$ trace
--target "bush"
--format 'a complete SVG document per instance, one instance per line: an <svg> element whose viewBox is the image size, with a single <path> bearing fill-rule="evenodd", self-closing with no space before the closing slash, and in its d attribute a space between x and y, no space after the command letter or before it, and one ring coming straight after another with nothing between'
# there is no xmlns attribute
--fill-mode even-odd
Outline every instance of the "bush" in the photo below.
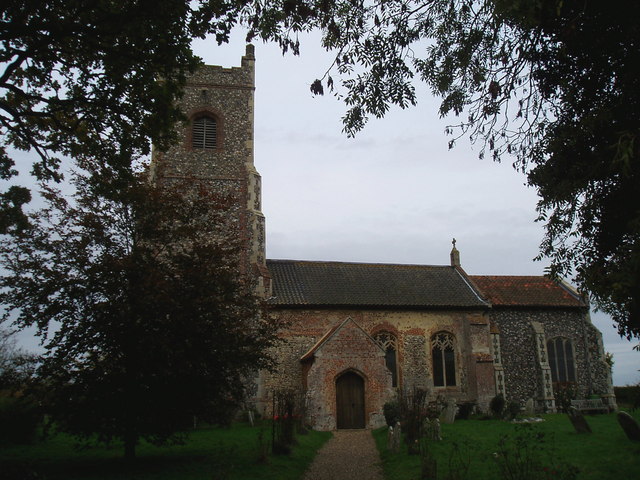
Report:
<svg viewBox="0 0 640 480"><path fill-rule="evenodd" d="M507 417L510 419L514 419L520 414L521 410L521 404L517 401L510 401L507 406L506 409Z"/></svg>
<svg viewBox="0 0 640 480"><path fill-rule="evenodd" d="M614 391L616 398L617 404L628 406L634 409L640 407L640 385L635 385L633 386L614 387Z"/></svg>
<svg viewBox="0 0 640 480"><path fill-rule="evenodd" d="M40 416L36 407L30 400L20 397L0 397L0 430L0 444L26 444L33 443L36 438L37 428L39 424Z"/></svg>
<svg viewBox="0 0 640 480"><path fill-rule="evenodd" d="M506 405L506 401L502 394L499 394L491 399L489 406L492 413L495 417L501 417Z"/></svg>
<svg viewBox="0 0 640 480"><path fill-rule="evenodd" d="M383 411L386 422L389 427L394 426L399 421L400 417L400 406L397 400L385 403L383 407Z"/></svg>
<svg viewBox="0 0 640 480"><path fill-rule="evenodd" d="M556 404L560 411L564 413L568 413L571 406L571 400L577 399L577 388L575 384L571 382L564 383L554 383L553 387L554 391L554 395L556 400Z"/></svg>
<svg viewBox="0 0 640 480"><path fill-rule="evenodd" d="M467 420L473 412L474 408L475 408L476 404L475 402L465 402L463 403L458 405L458 409L457 418L460 419Z"/></svg>
<svg viewBox="0 0 640 480"><path fill-rule="evenodd" d="M418 443L422 435L422 428L423 422L426 417L426 407L427 391L416 388L409 394L405 394L401 407L401 417L405 443L408 445L408 452L411 454L419 454L419 447Z"/></svg>

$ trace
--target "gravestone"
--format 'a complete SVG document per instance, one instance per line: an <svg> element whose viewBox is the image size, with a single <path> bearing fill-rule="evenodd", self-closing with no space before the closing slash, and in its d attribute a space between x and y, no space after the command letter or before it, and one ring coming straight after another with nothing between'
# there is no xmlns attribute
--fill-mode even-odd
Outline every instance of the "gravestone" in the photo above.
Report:
<svg viewBox="0 0 640 480"><path fill-rule="evenodd" d="M398 453L400 449L401 437L401 426L398 421L394 427L389 427L388 434L388 441L387 443L388 449L395 453Z"/></svg>
<svg viewBox="0 0 640 480"><path fill-rule="evenodd" d="M636 420L630 415L626 412L620 411L617 415L618 422L622 428L629 439L633 441L640 441L640 426Z"/></svg>
<svg viewBox="0 0 640 480"><path fill-rule="evenodd" d="M577 434L592 433L592 431L584 416L578 410L571 406L568 413L568 416Z"/></svg>
<svg viewBox="0 0 640 480"><path fill-rule="evenodd" d="M423 428L427 439L435 441L442 441L441 434L441 428L439 419L436 418L431 420L426 418L423 423Z"/></svg>
<svg viewBox="0 0 640 480"><path fill-rule="evenodd" d="M534 399L530 398L526 401L525 406L525 416L530 417L534 416L535 412L535 406Z"/></svg>
<svg viewBox="0 0 640 480"><path fill-rule="evenodd" d="M449 398L446 403L445 407L440 416L442 423L450 424L454 423L457 409L455 399Z"/></svg>

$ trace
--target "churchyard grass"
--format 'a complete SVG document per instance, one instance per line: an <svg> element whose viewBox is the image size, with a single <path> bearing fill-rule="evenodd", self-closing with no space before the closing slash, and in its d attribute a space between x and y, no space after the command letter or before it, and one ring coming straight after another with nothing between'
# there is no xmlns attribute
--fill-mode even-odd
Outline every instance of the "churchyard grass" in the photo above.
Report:
<svg viewBox="0 0 640 480"><path fill-rule="evenodd" d="M640 468L640 443L628 440L613 414L585 416L592 429L593 434L576 434L566 414L561 414L543 415L545 421L531 426L529 430L533 435L542 434L542 443L531 439L532 454L540 454L546 468L534 477L541 480L551 478L575 478L562 476L562 464L568 464L579 469L576 478L580 480L637 479ZM437 463L438 479L449 479L498 480L502 479L498 462L506 457L500 455L500 440L507 437L503 448L513 448L517 436L527 431L528 427L520 427L507 421L470 419L442 425L442 442L428 442L428 447ZM386 449L387 427L373 431L382 460L386 480L420 480L420 455L408 455L406 445L402 445L400 453L393 453ZM467 460L470 466L466 475L460 475L464 470L464 464ZM633 416L640 421L640 411L636 411Z"/></svg>
<svg viewBox="0 0 640 480"><path fill-rule="evenodd" d="M142 443L137 450L137 458L133 465L127 465L122 457L122 445L114 445L109 448L95 447L78 450L75 439L62 434L31 445L16 445L0 449L0 465L0 479L11 478L10 472L20 466L28 466L29 471L40 475L28 478L52 480L120 480L134 478L138 480L241 480L265 479L270 480L298 480L314 457L316 452L332 435L328 432L310 432L304 435L299 435L290 455L269 455L266 461L260 461L261 449L258 437L262 430L264 444L271 439L270 425L252 427L248 424L240 423L227 428L202 427L193 431L184 445L160 447Z"/></svg>

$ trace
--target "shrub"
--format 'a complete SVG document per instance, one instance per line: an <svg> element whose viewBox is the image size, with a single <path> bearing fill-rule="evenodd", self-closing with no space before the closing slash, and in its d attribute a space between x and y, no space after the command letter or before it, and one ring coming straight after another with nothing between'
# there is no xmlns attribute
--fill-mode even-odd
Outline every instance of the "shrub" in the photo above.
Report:
<svg viewBox="0 0 640 480"><path fill-rule="evenodd" d="M29 399L21 397L0 397L0 430L0 444L26 444L33 443L36 437L37 428L39 424L40 416L36 406Z"/></svg>
<svg viewBox="0 0 640 480"><path fill-rule="evenodd" d="M521 411L521 404L517 401L510 401L507 406L506 409L507 417L510 419L515 419L517 416Z"/></svg>
<svg viewBox="0 0 640 480"><path fill-rule="evenodd" d="M620 405L625 405L630 407L634 409L640 407L640 384L638 385L619 387L614 387L614 391L616 398L617 403Z"/></svg>
<svg viewBox="0 0 640 480"><path fill-rule="evenodd" d="M506 405L506 401L502 394L499 394L491 399L489 406L492 413L495 417L501 417Z"/></svg>
<svg viewBox="0 0 640 480"><path fill-rule="evenodd" d="M568 413L571 406L571 400L576 399L577 395L577 388L575 384L570 382L564 383L554 383L553 387L554 391L554 395L556 400L556 404L560 411L564 413Z"/></svg>
<svg viewBox="0 0 640 480"><path fill-rule="evenodd" d="M273 413L272 432L272 450L274 454L289 454L295 441L295 428L296 424L300 418L299 411L300 400L294 391L288 390L281 390L273 393L273 402L272 409Z"/></svg>
<svg viewBox="0 0 640 480"><path fill-rule="evenodd" d="M498 466L501 480L575 480L579 472L577 468L556 458L554 448L547 441L545 434L533 429L530 424L516 426L515 434L511 436L505 435L500 440L497 450L494 454L494 459Z"/></svg>
<svg viewBox="0 0 640 480"><path fill-rule="evenodd" d="M422 435L422 428L423 422L426 417L426 405L427 393L424 389L415 388L411 394L406 394L403 398L401 409L401 417L405 443L408 445L408 450L410 454L419 454L419 441Z"/></svg>
<svg viewBox="0 0 640 480"><path fill-rule="evenodd" d="M465 402L463 403L458 405L458 407L457 418L460 419L467 420L473 412L474 408L475 408L476 404L475 402Z"/></svg>
<svg viewBox="0 0 640 480"><path fill-rule="evenodd" d="M400 417L400 406L397 400L393 400L384 404L383 409L385 420L388 426L394 426L399 421Z"/></svg>

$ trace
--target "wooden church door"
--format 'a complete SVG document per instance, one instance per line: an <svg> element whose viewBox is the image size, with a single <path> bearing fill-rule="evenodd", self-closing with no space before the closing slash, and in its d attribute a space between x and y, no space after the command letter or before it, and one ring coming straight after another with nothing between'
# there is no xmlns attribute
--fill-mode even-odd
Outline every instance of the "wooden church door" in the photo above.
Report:
<svg viewBox="0 0 640 480"><path fill-rule="evenodd" d="M339 377L336 381L336 397L337 429L356 429L365 428L364 393L364 381L362 377L352 372L347 372Z"/></svg>

